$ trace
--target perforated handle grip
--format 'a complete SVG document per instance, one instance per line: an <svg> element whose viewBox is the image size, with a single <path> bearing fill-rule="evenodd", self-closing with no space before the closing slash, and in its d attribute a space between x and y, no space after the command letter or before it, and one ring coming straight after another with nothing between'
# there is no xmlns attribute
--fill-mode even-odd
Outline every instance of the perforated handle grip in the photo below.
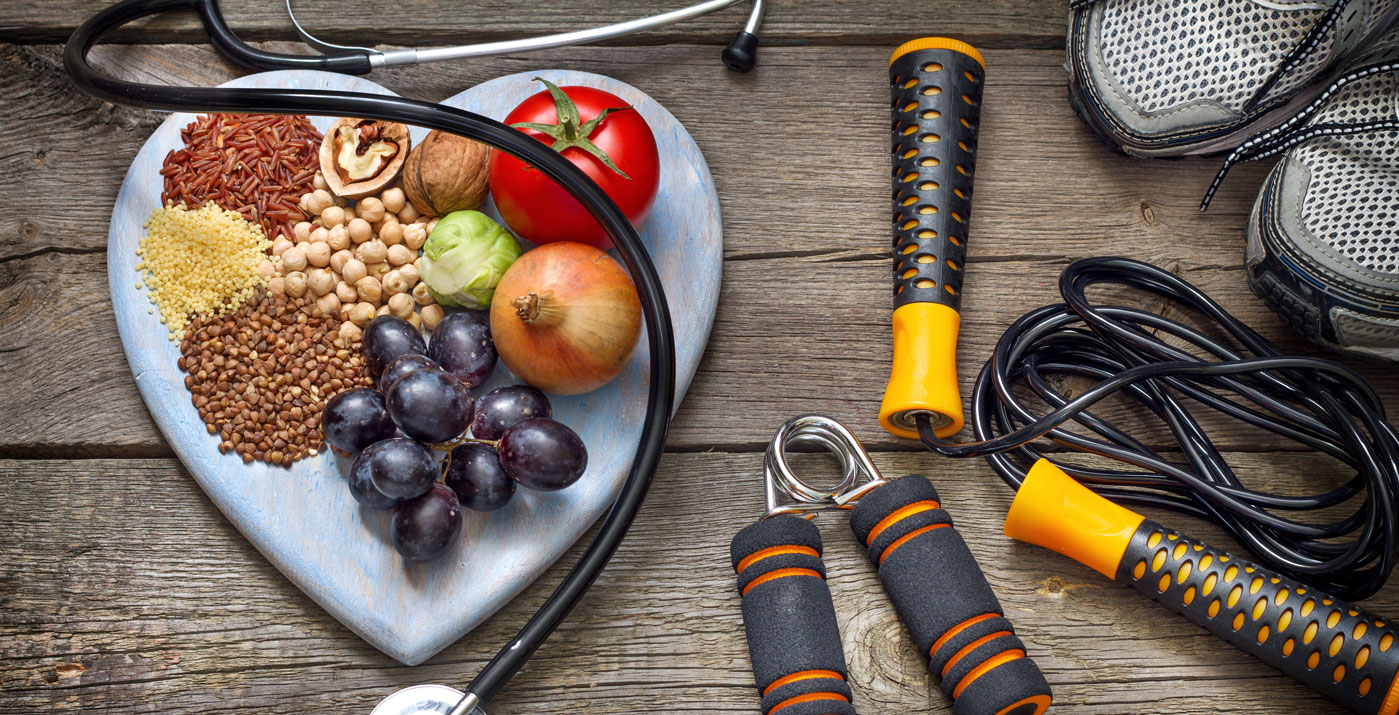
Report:
<svg viewBox="0 0 1399 715"><path fill-rule="evenodd" d="M926 477L910 476L890 482L862 497L852 512L850 526L868 554L900 616L920 651L929 657L929 669L948 696L953 698L955 715L1040 715L1051 705L1050 687L1018 638L975 559L940 504L938 494Z"/></svg>
<svg viewBox="0 0 1399 715"><path fill-rule="evenodd" d="M821 556L822 544L818 529L808 521L796 517L783 516L760 521L742 530L731 543L731 558L737 577L750 656L764 715L780 711L782 715L855 715L839 630Z"/></svg>
<svg viewBox="0 0 1399 715"><path fill-rule="evenodd" d="M879 417L882 425L893 434L916 439L915 416L921 413L933 417L935 431L942 437L957 433L963 425L962 405L957 386L955 354L979 132L985 66L979 52L966 43L946 38L926 38L905 44L895 51L890 68L893 167L892 174L894 239L894 366Z"/></svg>
<svg viewBox="0 0 1399 715"><path fill-rule="evenodd" d="M1357 713L1368 715L1394 715L1399 709L1399 695L1394 682L1399 659L1396 635L1383 618L1165 528L1147 519L1135 531L1119 564L1116 579Z"/></svg>

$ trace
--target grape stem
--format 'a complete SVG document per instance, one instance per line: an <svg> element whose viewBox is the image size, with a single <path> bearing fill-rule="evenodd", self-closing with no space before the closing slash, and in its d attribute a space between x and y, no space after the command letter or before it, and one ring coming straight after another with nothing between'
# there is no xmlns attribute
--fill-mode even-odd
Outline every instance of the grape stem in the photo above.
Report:
<svg viewBox="0 0 1399 715"><path fill-rule="evenodd" d="M448 454L442 464L437 483L444 483L446 475L449 472L452 458L452 451L457 447L470 443L475 443L486 444L499 451L499 441L486 440L469 437L460 437L449 442L431 445L433 449L439 451L444 451Z"/></svg>
<svg viewBox="0 0 1399 715"><path fill-rule="evenodd" d="M451 441L433 445L433 449L440 451L445 451L449 452L460 446L470 443L478 443L488 445L494 448L499 449L500 442L469 437L460 437Z"/></svg>

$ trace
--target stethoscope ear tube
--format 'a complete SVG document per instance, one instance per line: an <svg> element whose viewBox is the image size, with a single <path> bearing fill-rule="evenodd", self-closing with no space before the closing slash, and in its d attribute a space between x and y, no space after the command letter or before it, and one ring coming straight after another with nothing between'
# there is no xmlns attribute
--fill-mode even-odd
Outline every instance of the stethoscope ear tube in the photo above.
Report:
<svg viewBox="0 0 1399 715"><path fill-rule="evenodd" d="M640 507L662 455L673 405L676 375L674 336L663 286L635 229L614 202L586 175L546 145L503 124L476 114L424 101L390 96L310 90L172 87L127 82L98 73L87 60L90 49L108 32L135 19L174 9L198 9L219 50L245 66L261 69L333 69L356 66L351 60L334 57L306 58L257 51L238 40L221 20L214 0L124 0L97 13L74 31L64 51L65 69L81 89L105 101L150 109L198 112L297 114L360 117L400 122L453 133L493 146L539 169L578 199L601 224L617 248L637 288L646 325L650 378L647 409L638 446L629 474L592 543L545 604L511 642L471 681L465 700L484 705L509 681L583 596L617 548Z"/></svg>

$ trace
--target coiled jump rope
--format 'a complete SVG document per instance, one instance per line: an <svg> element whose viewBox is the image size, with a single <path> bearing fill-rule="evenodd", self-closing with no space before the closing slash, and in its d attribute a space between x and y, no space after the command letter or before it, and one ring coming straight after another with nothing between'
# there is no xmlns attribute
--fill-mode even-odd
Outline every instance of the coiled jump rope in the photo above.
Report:
<svg viewBox="0 0 1399 715"><path fill-rule="evenodd" d="M1356 372L1330 360L1286 354L1187 281L1155 266L1119 257L1075 261L1060 276L1062 303L1030 311L1007 329L975 382L969 416L977 442L951 442L965 422L954 363L980 106L979 75L960 58L913 52L896 56L890 70L893 91L894 361L879 420L894 435L917 438L934 453L955 458L982 457L1018 493L1007 517L1005 534L1059 551L1151 598L1355 712L1370 715L1399 715L1399 634L1384 619L1342 601L1374 595L1394 568L1399 542L1399 439L1373 389ZM1263 491L1244 484L1209 436L1204 417L1209 413L1236 420L1334 458L1350 477L1339 486L1304 495ZM1122 505L1156 506L1206 519L1222 526L1262 562L1250 563L1158 525ZM1161 420L1174 443L1171 457L1091 410L1112 395ZM1112 286L1164 300L1193 318L1177 320L1160 311L1090 300L1088 290ZM1122 467L1065 465L1059 459L1066 450L1120 461ZM945 592L928 589L925 609L951 601ZM1088 383L1074 396L1057 384L1064 378ZM1053 463L1035 443L1043 438L1058 444Z"/></svg>
<svg viewBox="0 0 1399 715"><path fill-rule="evenodd" d="M935 39L912 42L897 50L890 67L894 257L893 367L880 414L881 424L894 435L920 439L932 452L949 457L984 457L1007 483L1018 489L1031 465L1046 455L1030 443L1045 437L1066 448L1119 460L1126 468L1067 467L1067 472L1105 497L1125 504L1164 507L1220 523L1266 565L1347 598L1367 598L1385 582L1399 555L1399 441L1374 390L1355 372L1330 360L1287 355L1187 281L1149 264L1121 258L1086 258L1067 267L1059 281L1064 303L1033 310L1008 327L974 385L970 416L977 443L957 444L948 440L962 429L965 414L958 388L955 354L980 123L982 66L978 52L963 43ZM1238 420L1334 458L1356 475L1340 487L1304 497L1260 491L1244 486L1198 419L1202 410ZM1112 393L1126 398L1163 421L1183 459L1173 460L1088 409ZM1194 327L1153 310L1093 302L1086 293L1092 286L1136 289L1197 314L1202 321ZM1050 376L1082 378L1097 382L1075 398L1060 392ZM1357 497L1361 500L1348 515L1326 511ZM1071 422L1087 431L1075 434L1064 427Z"/></svg>
<svg viewBox="0 0 1399 715"><path fill-rule="evenodd" d="M1006 520L1005 535L1058 551L1143 594L1358 714L1399 714L1399 633L1382 617L1345 602L1375 594L1393 569L1396 552L1396 491L1399 487L1399 441L1374 390L1352 370L1326 359L1286 355L1190 283L1156 266L1121 258L1097 258L1074 262L1060 276L1062 302L1023 315L1003 336L975 382L970 417L978 443L955 444L938 435L928 415L915 416L921 441L933 452L952 457L983 457L1017 493ZM1210 438L1201 417L1214 411L1328 455L1355 475L1337 487L1304 496L1263 491L1245 485ZM1261 561L1260 566L1150 521L1122 505L1159 506L1220 524ZM1115 394L1159 418L1182 455L1174 460L1091 411L1094 405ZM1136 289L1198 316L1193 326L1151 310L1092 301L1086 292L1093 286ZM1069 450L1106 457L1127 465L1123 468L1072 466L1030 444L1044 437ZM1054 384L1054 377L1086 378L1092 385L1073 398Z"/></svg>
<svg viewBox="0 0 1399 715"><path fill-rule="evenodd" d="M1048 455L1031 443L1044 437L1068 449L1110 458L1128 465L1118 469L1066 465L1054 455L1055 464L1077 480L1117 503L1166 508L1213 521L1227 530L1267 566L1344 598L1361 599L1376 593L1393 568L1399 543L1399 439L1372 387L1351 369L1326 359L1288 355L1185 280L1153 265L1122 258L1094 258L1075 262L1062 273L1059 287L1065 302L1029 312L1008 328L976 380L969 414L978 443L955 444L937 436L928 416L917 416L920 438L931 451L949 457L983 457L1008 484L1019 489L1033 464ZM1331 456L1355 475L1337 488L1302 496L1256 490L1244 485L1208 434L1199 417L1210 410ZM1090 411L1095 404L1115 394L1161 419L1184 459L1174 460ZM1093 302L1086 292L1097 285L1135 288L1200 315L1202 324L1194 327L1152 310ZM1053 376L1083 377L1096 382L1072 399L1054 384ZM1326 512L1355 499L1360 501L1350 513Z"/></svg>
<svg viewBox="0 0 1399 715"><path fill-rule="evenodd" d="M1395 565L1399 442L1374 391L1358 374L1330 360L1287 355L1190 283L1153 265L1122 258L1091 258L1069 265L1059 280L1064 302L1031 311L1009 327L976 380L969 414L976 443L951 442L965 425L955 360L985 66L975 49L956 41L930 37L900 46L890 65L894 259L893 369L880 412L880 424L897 436L920 439L933 453L956 458L981 457L1018 493L1006 522L1006 535L1055 549L1144 594L1360 714L1399 714L1399 635L1384 619L1342 601L1378 591ZM765 468L768 510L764 519L738 533L731 549L763 712L854 713L818 530L799 516L844 509L912 637L959 715L1038 715L1052 703L1050 691L926 478L884 480L847 429L824 416L803 416L788 422L773 441ZM1302 496L1254 490L1243 483L1208 435L1202 415L1217 412L1331 456L1355 475L1338 487ZM1164 507L1219 523L1258 556L1262 566L1237 558L1132 513L1122 504ZM1114 394L1162 420L1180 455L1174 460L1091 410ZM792 475L782 451L800 441L824 447L842 460L845 478L831 491L814 488ZM1198 318L1193 325L1152 310L1093 301L1087 291L1110 286L1144 292ZM1125 467L1056 466L1035 443L1043 438L1060 447L1122 462ZM1077 396L1058 386L1063 377L1088 383Z"/></svg>

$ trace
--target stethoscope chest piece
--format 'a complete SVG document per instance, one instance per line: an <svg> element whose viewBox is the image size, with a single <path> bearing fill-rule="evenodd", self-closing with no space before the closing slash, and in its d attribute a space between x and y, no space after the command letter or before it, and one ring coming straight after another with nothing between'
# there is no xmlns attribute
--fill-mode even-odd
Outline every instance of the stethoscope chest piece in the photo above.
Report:
<svg viewBox="0 0 1399 715"><path fill-rule="evenodd" d="M484 711L469 704L467 709L458 711L457 706L462 703L464 693L455 689L441 684L423 684L400 689L383 700L375 707L370 715L485 715Z"/></svg>

